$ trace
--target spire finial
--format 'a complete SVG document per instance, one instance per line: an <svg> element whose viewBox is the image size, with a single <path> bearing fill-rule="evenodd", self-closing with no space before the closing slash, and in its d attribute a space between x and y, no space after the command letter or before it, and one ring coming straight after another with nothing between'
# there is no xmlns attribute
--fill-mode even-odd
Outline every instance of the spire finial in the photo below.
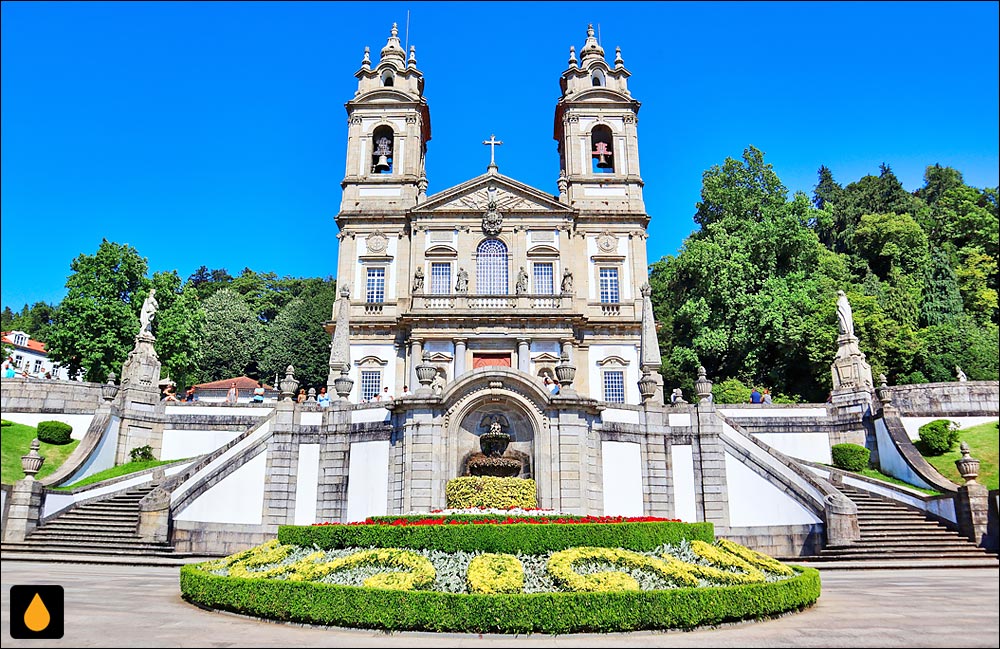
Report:
<svg viewBox="0 0 1000 649"><path fill-rule="evenodd" d="M620 47L616 47L616 55L614 63L616 68L620 68L624 65Z"/></svg>
<svg viewBox="0 0 1000 649"><path fill-rule="evenodd" d="M570 51L568 63L571 68L576 68L578 64L577 63L575 47L571 45L570 47Z"/></svg>
<svg viewBox="0 0 1000 649"><path fill-rule="evenodd" d="M604 61L604 50L598 42L595 35L592 23L588 26L586 42L581 50L581 65L585 65L587 61L594 58Z"/></svg>
<svg viewBox="0 0 1000 649"><path fill-rule="evenodd" d="M411 45L409 49L408 67L416 67L416 63L415 46Z"/></svg>
<svg viewBox="0 0 1000 649"><path fill-rule="evenodd" d="M371 61L370 58L370 49L367 45L364 49L364 53L362 63L362 67L369 70Z"/></svg>
<svg viewBox="0 0 1000 649"><path fill-rule="evenodd" d="M382 61L391 58L398 60L400 70L405 63L406 54L398 38L398 31L397 24L393 23L390 36L385 46L381 51L380 55Z"/></svg>
<svg viewBox="0 0 1000 649"><path fill-rule="evenodd" d="M394 22L391 29L391 36L394 38L398 37L398 30L397 23Z"/></svg>

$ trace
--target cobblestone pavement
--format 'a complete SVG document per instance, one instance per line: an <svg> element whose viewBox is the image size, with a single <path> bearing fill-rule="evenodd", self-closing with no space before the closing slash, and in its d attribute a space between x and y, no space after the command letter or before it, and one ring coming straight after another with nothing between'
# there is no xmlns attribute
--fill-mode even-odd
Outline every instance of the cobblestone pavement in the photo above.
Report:
<svg viewBox="0 0 1000 649"><path fill-rule="evenodd" d="M997 647L1000 642L1000 572L996 569L943 569L822 571L823 594L816 605L809 610L776 619L689 631L551 636L514 636L378 632L269 623L239 616L198 609L180 599L178 569L3 561L2 566L2 647L238 647L245 646L458 647L479 646L560 647L566 646L609 647L634 646L703 647ZM14 640L10 637L9 587L18 584L59 584L65 588L65 635L60 641Z"/></svg>

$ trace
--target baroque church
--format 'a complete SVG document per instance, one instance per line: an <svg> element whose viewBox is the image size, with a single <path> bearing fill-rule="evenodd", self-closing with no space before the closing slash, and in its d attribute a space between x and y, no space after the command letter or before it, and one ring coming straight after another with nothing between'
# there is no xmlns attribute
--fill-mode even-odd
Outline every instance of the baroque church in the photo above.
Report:
<svg viewBox="0 0 1000 649"><path fill-rule="evenodd" d="M495 160L496 138L490 136L490 163L484 174L428 197L425 163L431 132L430 111L412 46L407 57L394 27L376 65L365 50L356 95L346 104L349 125L346 173L339 215L338 285L350 288L349 355L334 344L329 389L346 364L356 387L351 400L363 403L387 389L395 396L418 387L417 367L425 358L435 367L434 388L437 392L472 370L512 367L523 380L557 379L555 370L562 360L570 359L577 372L570 388L579 395L611 403L639 404L642 297L637 289L647 279L646 230L649 220L643 200L638 151L637 117L640 103L631 96L620 49L611 65L590 28L578 62L574 49L560 80L562 94L555 106L554 137L558 143L558 196L553 196L502 174Z"/></svg>

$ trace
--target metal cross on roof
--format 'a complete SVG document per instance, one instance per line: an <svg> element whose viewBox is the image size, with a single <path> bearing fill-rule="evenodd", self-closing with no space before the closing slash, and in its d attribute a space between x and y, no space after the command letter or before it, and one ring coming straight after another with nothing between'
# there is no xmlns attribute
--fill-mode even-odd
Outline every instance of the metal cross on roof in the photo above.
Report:
<svg viewBox="0 0 1000 649"><path fill-rule="evenodd" d="M490 140L484 141L483 140L483 144L491 146L491 156L490 167L496 167L495 160L495 145L503 145L503 142L495 139L495 135L491 134Z"/></svg>

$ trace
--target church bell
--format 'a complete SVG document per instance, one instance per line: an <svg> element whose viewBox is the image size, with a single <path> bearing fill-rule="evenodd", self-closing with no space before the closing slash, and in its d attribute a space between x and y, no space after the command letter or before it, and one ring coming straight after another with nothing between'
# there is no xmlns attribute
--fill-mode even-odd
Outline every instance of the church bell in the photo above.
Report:
<svg viewBox="0 0 1000 649"><path fill-rule="evenodd" d="M378 161L376 163L374 167L374 172L384 172L390 170L390 166L387 159L387 155L379 155Z"/></svg>

